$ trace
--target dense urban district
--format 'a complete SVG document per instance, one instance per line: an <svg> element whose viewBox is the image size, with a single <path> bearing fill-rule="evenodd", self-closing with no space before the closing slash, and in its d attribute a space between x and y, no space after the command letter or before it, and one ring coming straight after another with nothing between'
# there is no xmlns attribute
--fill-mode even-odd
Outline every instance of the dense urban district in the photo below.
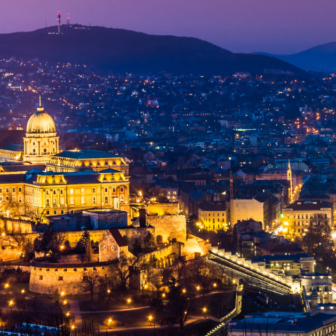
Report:
<svg viewBox="0 0 336 336"><path fill-rule="evenodd" d="M334 280L336 282L336 161L336 77L332 74L310 73L302 79L290 73L271 73L260 75L240 72L230 76L175 76L168 74L104 74L85 64L61 63L11 57L0 59L0 326L2 335L95 335L100 332L113 335L226 335L238 336L259 334L323 336L336 333Z"/></svg>

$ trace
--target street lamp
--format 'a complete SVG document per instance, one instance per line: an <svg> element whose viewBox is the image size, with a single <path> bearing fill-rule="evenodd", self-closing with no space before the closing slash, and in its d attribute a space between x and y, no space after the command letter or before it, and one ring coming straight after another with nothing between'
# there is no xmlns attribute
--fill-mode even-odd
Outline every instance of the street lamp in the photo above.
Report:
<svg viewBox="0 0 336 336"><path fill-rule="evenodd" d="M22 294L26 292L25 291L23 288L21 291Z"/></svg>
<svg viewBox="0 0 336 336"><path fill-rule="evenodd" d="M67 300L64 300L63 303L65 306L67 304Z"/></svg>
<svg viewBox="0 0 336 336"><path fill-rule="evenodd" d="M9 288L9 284L7 282L4 286L5 288Z"/></svg>
<svg viewBox="0 0 336 336"><path fill-rule="evenodd" d="M204 319L207 311L207 308L205 307L202 309L204 314Z"/></svg>
<svg viewBox="0 0 336 336"><path fill-rule="evenodd" d="M215 284L214 282L213 287L216 288L217 286L216 282Z"/></svg>
<svg viewBox="0 0 336 336"><path fill-rule="evenodd" d="M165 297L165 293L163 293L162 295L163 299Z"/></svg>
<svg viewBox="0 0 336 336"><path fill-rule="evenodd" d="M200 286L198 286L195 288L199 291L200 290Z"/></svg>
<svg viewBox="0 0 336 336"><path fill-rule="evenodd" d="M183 289L182 292L185 293L186 293L186 289Z"/></svg>
<svg viewBox="0 0 336 336"><path fill-rule="evenodd" d="M152 315L151 314L148 318L151 326L151 321L153 321L154 329L154 336L155 336L155 321Z"/></svg>
<svg viewBox="0 0 336 336"><path fill-rule="evenodd" d="M127 299L127 303L129 304L129 309L130 307L131 299L129 299L131 298Z"/></svg>
<svg viewBox="0 0 336 336"><path fill-rule="evenodd" d="M63 290L61 293L61 296L64 296L65 294L65 292Z"/></svg>
<svg viewBox="0 0 336 336"><path fill-rule="evenodd" d="M12 306L14 303L12 299L10 302L9 300L9 306Z"/></svg>

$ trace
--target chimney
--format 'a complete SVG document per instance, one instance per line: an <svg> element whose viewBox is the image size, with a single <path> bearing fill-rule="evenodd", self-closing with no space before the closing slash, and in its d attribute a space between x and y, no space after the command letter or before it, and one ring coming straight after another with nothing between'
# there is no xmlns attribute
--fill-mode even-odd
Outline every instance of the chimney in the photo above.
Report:
<svg viewBox="0 0 336 336"><path fill-rule="evenodd" d="M144 209L139 209L139 219L140 227L146 227L146 210Z"/></svg>

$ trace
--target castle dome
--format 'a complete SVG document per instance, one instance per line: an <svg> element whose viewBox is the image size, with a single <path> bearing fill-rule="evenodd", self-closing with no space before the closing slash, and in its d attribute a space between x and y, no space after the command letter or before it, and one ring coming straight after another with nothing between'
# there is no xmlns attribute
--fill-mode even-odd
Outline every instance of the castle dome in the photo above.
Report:
<svg viewBox="0 0 336 336"><path fill-rule="evenodd" d="M48 113L44 112L44 108L41 106L39 106L34 114L29 118L26 129L26 133L56 133L56 129L55 124L53 119Z"/></svg>

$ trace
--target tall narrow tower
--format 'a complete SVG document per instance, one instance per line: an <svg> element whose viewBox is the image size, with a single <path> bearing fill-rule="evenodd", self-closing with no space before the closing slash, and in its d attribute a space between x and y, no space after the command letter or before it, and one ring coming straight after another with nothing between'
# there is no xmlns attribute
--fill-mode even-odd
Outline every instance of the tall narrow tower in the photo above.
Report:
<svg viewBox="0 0 336 336"><path fill-rule="evenodd" d="M67 23L67 25L70 25L70 16L68 12Z"/></svg>
<svg viewBox="0 0 336 336"><path fill-rule="evenodd" d="M292 201L293 193L293 184L292 171L290 163L290 160L288 160L288 166L287 175L287 179L290 183L289 193L290 191L289 200L291 204L293 200Z"/></svg>
<svg viewBox="0 0 336 336"><path fill-rule="evenodd" d="M61 15L59 11L58 12L57 16L58 26L58 34L60 34L60 30L61 20Z"/></svg>

